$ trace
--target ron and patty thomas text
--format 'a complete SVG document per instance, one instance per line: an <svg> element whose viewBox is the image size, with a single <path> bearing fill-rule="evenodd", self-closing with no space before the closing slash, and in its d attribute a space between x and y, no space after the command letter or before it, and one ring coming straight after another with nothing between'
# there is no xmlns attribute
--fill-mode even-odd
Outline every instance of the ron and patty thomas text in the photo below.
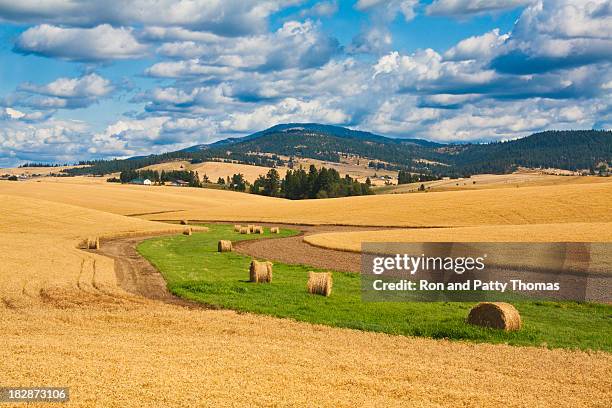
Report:
<svg viewBox="0 0 612 408"><path fill-rule="evenodd" d="M373 289L377 291L490 291L505 292L509 289L513 291L560 291L560 284L556 282L526 282L519 279L512 279L508 281L469 279L459 282L431 282L425 279L417 280L402 279L392 282L379 279L372 282ZM419 271L451 271L461 276L465 271L484 271L486 254L480 257L430 257L423 254L419 256L411 256L407 254L387 257L375 257L372 261L372 274L380 275L387 271L403 271L413 276Z"/></svg>

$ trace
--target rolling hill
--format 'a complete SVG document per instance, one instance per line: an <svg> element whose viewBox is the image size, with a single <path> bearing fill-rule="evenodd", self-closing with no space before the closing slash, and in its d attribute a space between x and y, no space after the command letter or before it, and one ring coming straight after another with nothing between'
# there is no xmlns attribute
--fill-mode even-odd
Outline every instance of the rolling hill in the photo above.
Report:
<svg viewBox="0 0 612 408"><path fill-rule="evenodd" d="M418 173L433 174L439 176L462 176L481 173L502 174L512 172L518 167L539 168L555 168L573 171L595 170L603 164L606 169L612 164L612 132L592 130L558 131L541 132L516 140L483 144L442 144L419 139L392 138L342 127L317 124L303 124L292 123L279 125L241 138L229 138L210 144L193 146L179 151L124 160L85 162L91 168L67 170L72 174L106 174L118 171L133 170L147 166L175 160L187 160L193 163L209 161L223 161L249 164L267 167L278 167L286 165L295 157L308 158L338 163L344 158L353 157L365 159L371 167L395 171L402 169Z"/></svg>

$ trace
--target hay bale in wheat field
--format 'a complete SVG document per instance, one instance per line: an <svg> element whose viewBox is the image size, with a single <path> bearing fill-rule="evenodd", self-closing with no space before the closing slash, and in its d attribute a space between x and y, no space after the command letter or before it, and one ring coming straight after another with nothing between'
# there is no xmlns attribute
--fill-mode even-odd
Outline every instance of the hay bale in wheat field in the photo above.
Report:
<svg viewBox="0 0 612 408"><path fill-rule="evenodd" d="M240 232L240 234L250 234L250 232L248 227L241 227Z"/></svg>
<svg viewBox="0 0 612 408"><path fill-rule="evenodd" d="M220 240L218 243L218 252L230 252L233 250L232 243L231 241L227 240Z"/></svg>
<svg viewBox="0 0 612 408"><path fill-rule="evenodd" d="M470 310L467 320L469 324L498 329L506 331L516 331L521 329L521 318L519 313L514 306L508 303L500 302L481 302Z"/></svg>
<svg viewBox="0 0 612 408"><path fill-rule="evenodd" d="M309 272L309 277L307 285L308 292L312 294L316 294L326 296L330 296L332 291L333 281L332 273L328 272L317 273L315 272Z"/></svg>
<svg viewBox="0 0 612 408"><path fill-rule="evenodd" d="M252 260L249 271L250 273L250 281L257 283L270 283L272 279L272 268L273 264L269 261L263 262Z"/></svg>
<svg viewBox="0 0 612 408"><path fill-rule="evenodd" d="M188 225L188 221L186 220L181 220L180 223L182 225Z"/></svg>
<svg viewBox="0 0 612 408"><path fill-rule="evenodd" d="M247 226L248 230L249 228L249 233L253 233L254 231L255 225L250 224L248 225Z"/></svg>
<svg viewBox="0 0 612 408"><path fill-rule="evenodd" d="M184 229L183 234L184 235L191 236L192 234L192 230L189 226L188 228Z"/></svg>
<svg viewBox="0 0 612 408"><path fill-rule="evenodd" d="M87 241L87 249L93 249L98 250L100 247L100 242L98 237L94 237L92 238L88 238Z"/></svg>
<svg viewBox="0 0 612 408"><path fill-rule="evenodd" d="M278 227L271 227L270 229L270 233L275 234L279 234L280 232L280 228Z"/></svg>
<svg viewBox="0 0 612 408"><path fill-rule="evenodd" d="M242 227L241 225L235 224L234 227L234 232L240 232Z"/></svg>

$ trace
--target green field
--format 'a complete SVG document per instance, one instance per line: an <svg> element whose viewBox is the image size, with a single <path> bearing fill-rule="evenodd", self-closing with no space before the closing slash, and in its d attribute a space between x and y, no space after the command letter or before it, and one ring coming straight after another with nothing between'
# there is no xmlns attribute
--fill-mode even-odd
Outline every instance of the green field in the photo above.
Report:
<svg viewBox="0 0 612 408"><path fill-rule="evenodd" d="M549 302L523 301L515 304L523 319L523 330L511 333L472 326L465 323L465 319L473 303L441 302L365 303L361 301L360 275L352 273L334 272L334 286L332 295L328 298L307 294L306 289L308 271L317 269L301 265L274 264L273 282L269 284L256 284L248 282L250 257L234 253L216 253L218 239L238 240L269 238L273 235L243 235L233 232L233 226L213 224L208 232L149 239L138 245L138 251L158 268L166 280L170 291L178 296L212 306L346 328L383 332L391 334L499 343L612 351L612 306L571 302ZM277 237L294 235L298 232L285 229Z"/></svg>

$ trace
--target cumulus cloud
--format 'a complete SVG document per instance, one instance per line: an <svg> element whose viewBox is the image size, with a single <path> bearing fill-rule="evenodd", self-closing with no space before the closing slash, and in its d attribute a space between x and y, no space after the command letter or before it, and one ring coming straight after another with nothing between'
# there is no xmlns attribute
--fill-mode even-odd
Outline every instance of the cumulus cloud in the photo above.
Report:
<svg viewBox="0 0 612 408"><path fill-rule="evenodd" d="M0 161L8 165L15 165L25 161L62 162L78 160L86 155L86 141L85 137L88 127L84 122L64 120L44 120L38 123L32 123L23 119L28 115L24 114L24 116L18 115L17 121L14 117L9 119L0 117Z"/></svg>
<svg viewBox="0 0 612 408"><path fill-rule="evenodd" d="M34 107L39 109L80 108L89 106L104 97L110 95L114 88L110 81L94 73L91 73L78 78L59 78L45 85L38 85L31 83L27 83L21 84L18 88L18 92L9 98L9 102L13 105Z"/></svg>
<svg viewBox="0 0 612 408"><path fill-rule="evenodd" d="M444 58L447 60L476 60L485 61L489 60L494 56L500 53L503 43L509 38L509 34L500 34L500 29L495 29L482 35L469 37L461 41L456 45L451 48L444 53Z"/></svg>
<svg viewBox="0 0 612 408"><path fill-rule="evenodd" d="M609 0L580 1L576 0L545 0L537 2L523 11L512 32L510 37L505 43L504 52L492 61L491 67L501 72L516 74L531 74L576 67L597 63L612 63L612 14L608 9Z"/></svg>
<svg viewBox="0 0 612 408"><path fill-rule="evenodd" d="M260 35L221 40L214 44L202 44L191 41L173 42L162 45L157 51L162 54L178 58L187 58L183 61L169 62L163 62L156 64L147 71L150 75L160 77L198 76L228 74L232 72L231 68L249 70L270 71L294 68L306 69L323 65L341 51L338 41L322 33L318 23L308 20L304 22L287 21L276 32Z"/></svg>
<svg viewBox="0 0 612 408"><path fill-rule="evenodd" d="M65 28L43 24L28 29L20 35L15 44L15 51L25 54L33 54L55 58L78 61L100 61L120 59L140 58L146 54L147 47L137 41L131 28L115 28L107 24L88 29L84 28Z"/></svg>
<svg viewBox="0 0 612 408"><path fill-rule="evenodd" d="M370 24L362 29L353 39L348 49L349 53L357 54L361 53L366 54L379 54L388 51L392 43L392 36L388 27L398 14L402 14L406 22L411 21L416 15L415 9L418 4L418 0L360 0L356 3L355 8L369 13Z"/></svg>
<svg viewBox="0 0 612 408"><path fill-rule="evenodd" d="M298 15L302 18L309 17L330 17L337 13L338 9L338 4L336 0L331 1L321 1L309 8L301 10Z"/></svg>
<svg viewBox="0 0 612 408"><path fill-rule="evenodd" d="M294 98L286 98L278 103L261 106L249 112L231 113L228 119L222 121L221 126L227 132L248 132L263 129L279 123L288 122L318 122L332 124L346 124L351 118L340 109L331 107L319 100L304 101Z"/></svg>
<svg viewBox="0 0 612 408"><path fill-rule="evenodd" d="M110 0L102 2L94 0L22 0L18 2L10 0L0 0L0 19L20 23L37 23L60 24L64 26L87 26L91 27L104 24L110 24L114 26L134 26L138 25L157 26L178 26L199 31L207 31L226 36L234 36L262 32L267 28L267 18L273 13L287 6L299 4L301 0L227 0L221 1L199 0L190 1L176 0L135 0L130 2L128 7L123 0Z"/></svg>
<svg viewBox="0 0 612 408"><path fill-rule="evenodd" d="M425 8L428 15L449 16L455 16L462 17L487 13L497 12L505 10L513 9L530 4L534 0L436 0Z"/></svg>

